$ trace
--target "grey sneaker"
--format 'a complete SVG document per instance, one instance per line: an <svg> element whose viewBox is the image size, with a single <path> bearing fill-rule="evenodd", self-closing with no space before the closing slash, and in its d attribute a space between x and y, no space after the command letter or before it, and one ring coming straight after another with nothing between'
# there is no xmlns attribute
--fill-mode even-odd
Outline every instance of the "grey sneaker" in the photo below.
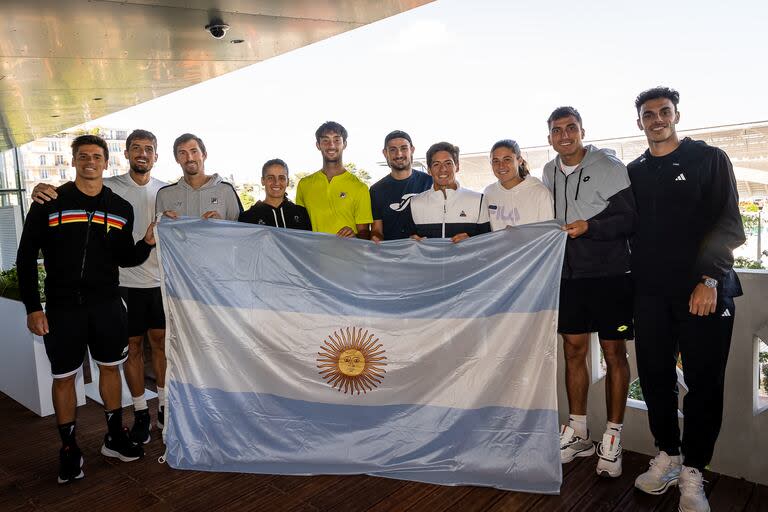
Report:
<svg viewBox="0 0 768 512"><path fill-rule="evenodd" d="M665 451L661 451L651 462L648 470L637 477L635 481L635 487L644 492L655 495L659 495L665 493L670 486L678 485L678 481L681 469L681 458L679 455L673 456L669 456Z"/></svg>
<svg viewBox="0 0 768 512"><path fill-rule="evenodd" d="M588 439L584 439L576 435L574 429L567 425L563 425L560 434L560 444L561 464L572 462L576 457L587 457L592 456L595 452L595 445Z"/></svg>
<svg viewBox="0 0 768 512"><path fill-rule="evenodd" d="M703 483L704 483L702 474L698 469L691 467L683 466L679 476L678 484L680 491L679 512L710 512L710 507L704 491Z"/></svg>

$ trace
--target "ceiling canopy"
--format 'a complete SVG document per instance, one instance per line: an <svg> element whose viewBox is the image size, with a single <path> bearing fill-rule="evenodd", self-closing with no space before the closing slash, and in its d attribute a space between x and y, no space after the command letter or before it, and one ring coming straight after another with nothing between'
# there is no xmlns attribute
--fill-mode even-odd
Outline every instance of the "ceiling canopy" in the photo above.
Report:
<svg viewBox="0 0 768 512"><path fill-rule="evenodd" d="M7 149L155 98L427 3L432 0L119 0L2 0L2 31L0 35L0 150ZM222 28L206 29L209 25L229 25L228 31Z"/></svg>

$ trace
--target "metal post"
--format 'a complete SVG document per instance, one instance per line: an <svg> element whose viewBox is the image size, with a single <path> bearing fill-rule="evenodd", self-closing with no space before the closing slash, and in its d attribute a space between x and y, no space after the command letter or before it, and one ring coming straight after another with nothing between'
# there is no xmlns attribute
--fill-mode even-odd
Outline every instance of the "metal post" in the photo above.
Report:
<svg viewBox="0 0 768 512"><path fill-rule="evenodd" d="M24 194L25 188L25 184L21 170L22 161L18 147L14 147L13 151L14 151L13 155L17 186L17 196L21 214L22 222L24 222L26 214L25 209L25 199Z"/></svg>
<svg viewBox="0 0 768 512"><path fill-rule="evenodd" d="M757 245L757 261L762 267L762 253L761 238L762 230L761 219L761 215L763 208L762 202L757 205L758 211L758 222Z"/></svg>

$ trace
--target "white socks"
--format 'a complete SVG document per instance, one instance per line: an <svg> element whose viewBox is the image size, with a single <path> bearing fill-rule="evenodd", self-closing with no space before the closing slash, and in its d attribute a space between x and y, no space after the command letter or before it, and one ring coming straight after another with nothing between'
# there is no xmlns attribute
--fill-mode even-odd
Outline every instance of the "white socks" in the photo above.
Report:
<svg viewBox="0 0 768 512"><path fill-rule="evenodd" d="M587 427L587 415L579 415L569 414L569 425L574 431L577 436L583 439L587 439L588 432ZM623 424L615 423L608 421L606 424L606 428L605 435L614 436L617 441L620 441Z"/></svg>
<svg viewBox="0 0 768 512"><path fill-rule="evenodd" d="M579 415L569 414L569 426L574 429L575 435L583 439L587 438L587 415Z"/></svg>
<svg viewBox="0 0 768 512"><path fill-rule="evenodd" d="M136 412L148 409L148 408L144 394L138 397L132 396L132 400L135 412Z"/></svg>
<svg viewBox="0 0 768 512"><path fill-rule="evenodd" d="M615 436L616 441L620 441L621 437L621 432L623 428L623 424L615 423L608 421L606 427L605 435Z"/></svg>

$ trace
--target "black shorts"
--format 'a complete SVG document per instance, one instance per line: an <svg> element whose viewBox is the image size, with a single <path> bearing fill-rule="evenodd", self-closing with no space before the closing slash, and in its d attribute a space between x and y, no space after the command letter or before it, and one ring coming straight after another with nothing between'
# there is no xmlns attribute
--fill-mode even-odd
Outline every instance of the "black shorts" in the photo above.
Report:
<svg viewBox="0 0 768 512"><path fill-rule="evenodd" d="M634 339L633 312L633 284L631 273L618 276L561 280L558 326L558 332L562 334L577 334L597 332L601 340Z"/></svg>
<svg viewBox="0 0 768 512"><path fill-rule="evenodd" d="M128 337L126 327L126 312L121 297L93 300L81 305L48 305L45 311L50 332L44 336L44 342L54 378L62 378L74 375L83 363L87 347L90 351L91 357L97 364L109 366L124 363L128 353Z"/></svg>
<svg viewBox="0 0 768 512"><path fill-rule="evenodd" d="M128 333L129 337L142 336L150 329L165 329L165 318L160 287L148 288L141 288L119 287L120 293L126 305L128 316Z"/></svg>

